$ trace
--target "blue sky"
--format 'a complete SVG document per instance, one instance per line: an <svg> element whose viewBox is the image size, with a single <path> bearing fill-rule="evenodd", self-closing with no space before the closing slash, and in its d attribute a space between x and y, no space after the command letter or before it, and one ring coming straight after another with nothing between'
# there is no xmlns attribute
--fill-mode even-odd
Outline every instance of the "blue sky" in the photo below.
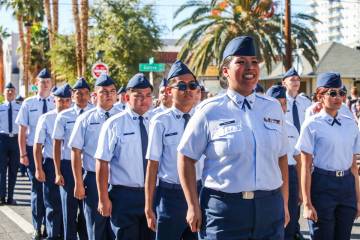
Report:
<svg viewBox="0 0 360 240"><path fill-rule="evenodd" d="M155 7L156 19L158 23L165 27L161 35L162 38L179 38L185 30L171 31L172 27L185 16L191 14L191 11L186 11L176 19L173 18L173 14L177 8L186 2L186 0L141 0L142 4L153 4ZM71 0L60 0L59 13L59 29L61 33L69 33L73 32L74 26L72 18ZM1 18L0 25L5 27L11 32L18 32L16 22L12 16L10 11L7 11L1 8L0 13ZM302 0L292 0L292 11L297 12L301 11L302 12L306 11L307 7L306 1ZM205 2L208 0L202 0ZM283 2L285 0L280 0Z"/></svg>

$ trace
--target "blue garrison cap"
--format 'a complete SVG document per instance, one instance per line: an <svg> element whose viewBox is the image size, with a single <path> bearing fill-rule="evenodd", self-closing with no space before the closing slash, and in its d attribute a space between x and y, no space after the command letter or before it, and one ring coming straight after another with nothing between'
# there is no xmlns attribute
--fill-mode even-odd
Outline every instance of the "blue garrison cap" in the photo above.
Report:
<svg viewBox="0 0 360 240"><path fill-rule="evenodd" d="M15 100L16 101L24 101L24 98L20 95L18 95Z"/></svg>
<svg viewBox="0 0 360 240"><path fill-rule="evenodd" d="M56 86L52 87L51 92L54 93L58 88L59 87Z"/></svg>
<svg viewBox="0 0 360 240"><path fill-rule="evenodd" d="M159 89L163 87L166 87L168 84L168 82L166 78L165 78L160 82Z"/></svg>
<svg viewBox="0 0 360 240"><path fill-rule="evenodd" d="M137 73L130 79L126 87L126 90L133 88L138 89L142 89L150 87L152 91L153 89L153 87L143 73Z"/></svg>
<svg viewBox="0 0 360 240"><path fill-rule="evenodd" d="M186 74L190 74L194 76L195 80L196 78L195 76L190 70L182 61L178 60L172 64L172 65L170 69L167 77L167 81L168 81L173 78L178 76Z"/></svg>
<svg viewBox="0 0 360 240"><path fill-rule="evenodd" d="M279 85L275 85L271 87L267 90L266 95L274 98L286 98L286 88L282 86Z"/></svg>
<svg viewBox="0 0 360 240"><path fill-rule="evenodd" d="M41 70L37 76L38 78L43 79L51 78L51 74L49 70L45 68Z"/></svg>
<svg viewBox="0 0 360 240"><path fill-rule="evenodd" d="M347 92L347 89L345 85L344 84L341 88L341 90L344 90L342 91Z"/></svg>
<svg viewBox="0 0 360 240"><path fill-rule="evenodd" d="M76 81L76 82L73 87L73 89L79 89L88 88L86 89L90 90L90 87L86 81L85 78L81 77Z"/></svg>
<svg viewBox="0 0 360 240"><path fill-rule="evenodd" d="M56 96L62 98L70 98L71 96L72 90L70 85L68 84L66 84L62 86L57 88L57 90L53 93L55 97Z"/></svg>
<svg viewBox="0 0 360 240"><path fill-rule="evenodd" d="M106 74L102 74L96 79L95 86L109 86L114 84L115 86L115 83L113 79L109 76Z"/></svg>
<svg viewBox="0 0 360 240"><path fill-rule="evenodd" d="M342 87L342 83L341 78L339 73L335 72L325 72L327 73L322 73L318 75L317 80L317 88L321 87L328 88L340 88Z"/></svg>
<svg viewBox="0 0 360 240"><path fill-rule="evenodd" d="M223 53L223 57L222 60L223 60L229 56L256 56L256 46L254 41L252 37L246 36L240 36L231 40L227 45Z"/></svg>
<svg viewBox="0 0 360 240"><path fill-rule="evenodd" d="M118 95L126 92L126 88L123 86L121 86L118 91L117 93Z"/></svg>
<svg viewBox="0 0 360 240"><path fill-rule="evenodd" d="M283 80L288 77L297 76L299 76L297 72L293 66L292 68L290 68L285 74L284 73Z"/></svg>
<svg viewBox="0 0 360 240"><path fill-rule="evenodd" d="M261 92L259 93L264 93L264 88L258 83L257 83L255 88L255 92L257 93Z"/></svg>
<svg viewBox="0 0 360 240"><path fill-rule="evenodd" d="M10 82L8 82L5 86L5 88L15 88L15 86Z"/></svg>

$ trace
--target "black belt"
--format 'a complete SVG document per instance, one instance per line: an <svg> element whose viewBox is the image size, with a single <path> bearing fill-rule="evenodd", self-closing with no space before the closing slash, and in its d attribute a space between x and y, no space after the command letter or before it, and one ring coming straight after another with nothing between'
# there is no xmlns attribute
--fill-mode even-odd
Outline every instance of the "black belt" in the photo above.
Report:
<svg viewBox="0 0 360 240"><path fill-rule="evenodd" d="M247 191L235 193L228 193L204 187L210 194L212 194L224 197L239 197L243 199L249 200L253 199L262 198L269 196L274 195L280 192L280 188L274 189L276 190L271 190L267 191L265 190Z"/></svg>
<svg viewBox="0 0 360 240"><path fill-rule="evenodd" d="M96 173L92 171L89 171L85 170L85 174L88 175L96 175Z"/></svg>
<svg viewBox="0 0 360 240"><path fill-rule="evenodd" d="M313 172L324 175L332 176L337 177L344 177L350 174L351 174L351 169L345 170L333 171L325 170L320 168L314 167L314 168Z"/></svg>
<svg viewBox="0 0 360 240"><path fill-rule="evenodd" d="M159 187L165 188L167 189L182 190L181 184L175 184L164 182L166 181L159 180ZM198 180L197 183L197 187L200 187L201 185L201 180Z"/></svg>
<svg viewBox="0 0 360 240"><path fill-rule="evenodd" d="M133 187L121 185L111 185L112 188L117 189L133 190L134 191L144 191L144 187Z"/></svg>
<svg viewBox="0 0 360 240"><path fill-rule="evenodd" d="M15 138L16 137L17 139L18 135L19 134L10 134L0 133L0 137L1 136L12 138Z"/></svg>

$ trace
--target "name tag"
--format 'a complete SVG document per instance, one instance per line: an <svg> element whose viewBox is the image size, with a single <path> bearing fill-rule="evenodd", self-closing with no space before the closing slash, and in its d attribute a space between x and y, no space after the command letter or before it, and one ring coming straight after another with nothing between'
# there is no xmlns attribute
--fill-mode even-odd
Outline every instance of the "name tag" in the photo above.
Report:
<svg viewBox="0 0 360 240"><path fill-rule="evenodd" d="M7 110L5 110L0 110L0 112L3 112Z"/></svg>
<svg viewBox="0 0 360 240"><path fill-rule="evenodd" d="M178 134L178 132L175 132L171 133L165 134L165 137L173 136Z"/></svg>
<svg viewBox="0 0 360 240"><path fill-rule="evenodd" d="M217 130L214 135L215 135L215 137L225 136L226 135L230 133L241 131L243 129L242 125L238 124L237 125L233 125L224 127L222 127L218 129Z"/></svg>
<svg viewBox="0 0 360 240"><path fill-rule="evenodd" d="M125 133L123 134L124 136L131 135L135 134L135 132L128 132L130 133Z"/></svg>
<svg viewBox="0 0 360 240"><path fill-rule="evenodd" d="M30 112L34 112L38 111L38 109L30 109Z"/></svg>
<svg viewBox="0 0 360 240"><path fill-rule="evenodd" d="M92 122L94 123L90 123L90 125L96 125L101 123L98 122Z"/></svg>
<svg viewBox="0 0 360 240"><path fill-rule="evenodd" d="M67 125L69 123L75 123L75 121L67 121Z"/></svg>
<svg viewBox="0 0 360 240"><path fill-rule="evenodd" d="M235 123L235 120L230 120L232 121L223 122L219 124L219 126L223 126Z"/></svg>
<svg viewBox="0 0 360 240"><path fill-rule="evenodd" d="M281 121L277 119L268 118L264 118L264 122L272 123L279 124L280 126Z"/></svg>
<svg viewBox="0 0 360 240"><path fill-rule="evenodd" d="M288 136L288 138L293 139L295 139L295 136Z"/></svg>

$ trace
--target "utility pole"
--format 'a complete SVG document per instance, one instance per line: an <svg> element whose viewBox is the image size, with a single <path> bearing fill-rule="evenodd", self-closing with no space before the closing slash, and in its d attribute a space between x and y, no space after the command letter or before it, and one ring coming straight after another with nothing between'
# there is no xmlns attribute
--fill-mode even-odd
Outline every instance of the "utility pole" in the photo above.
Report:
<svg viewBox="0 0 360 240"><path fill-rule="evenodd" d="M290 69L292 65L292 55L291 36L291 0L285 0L285 44L285 69L286 71Z"/></svg>

